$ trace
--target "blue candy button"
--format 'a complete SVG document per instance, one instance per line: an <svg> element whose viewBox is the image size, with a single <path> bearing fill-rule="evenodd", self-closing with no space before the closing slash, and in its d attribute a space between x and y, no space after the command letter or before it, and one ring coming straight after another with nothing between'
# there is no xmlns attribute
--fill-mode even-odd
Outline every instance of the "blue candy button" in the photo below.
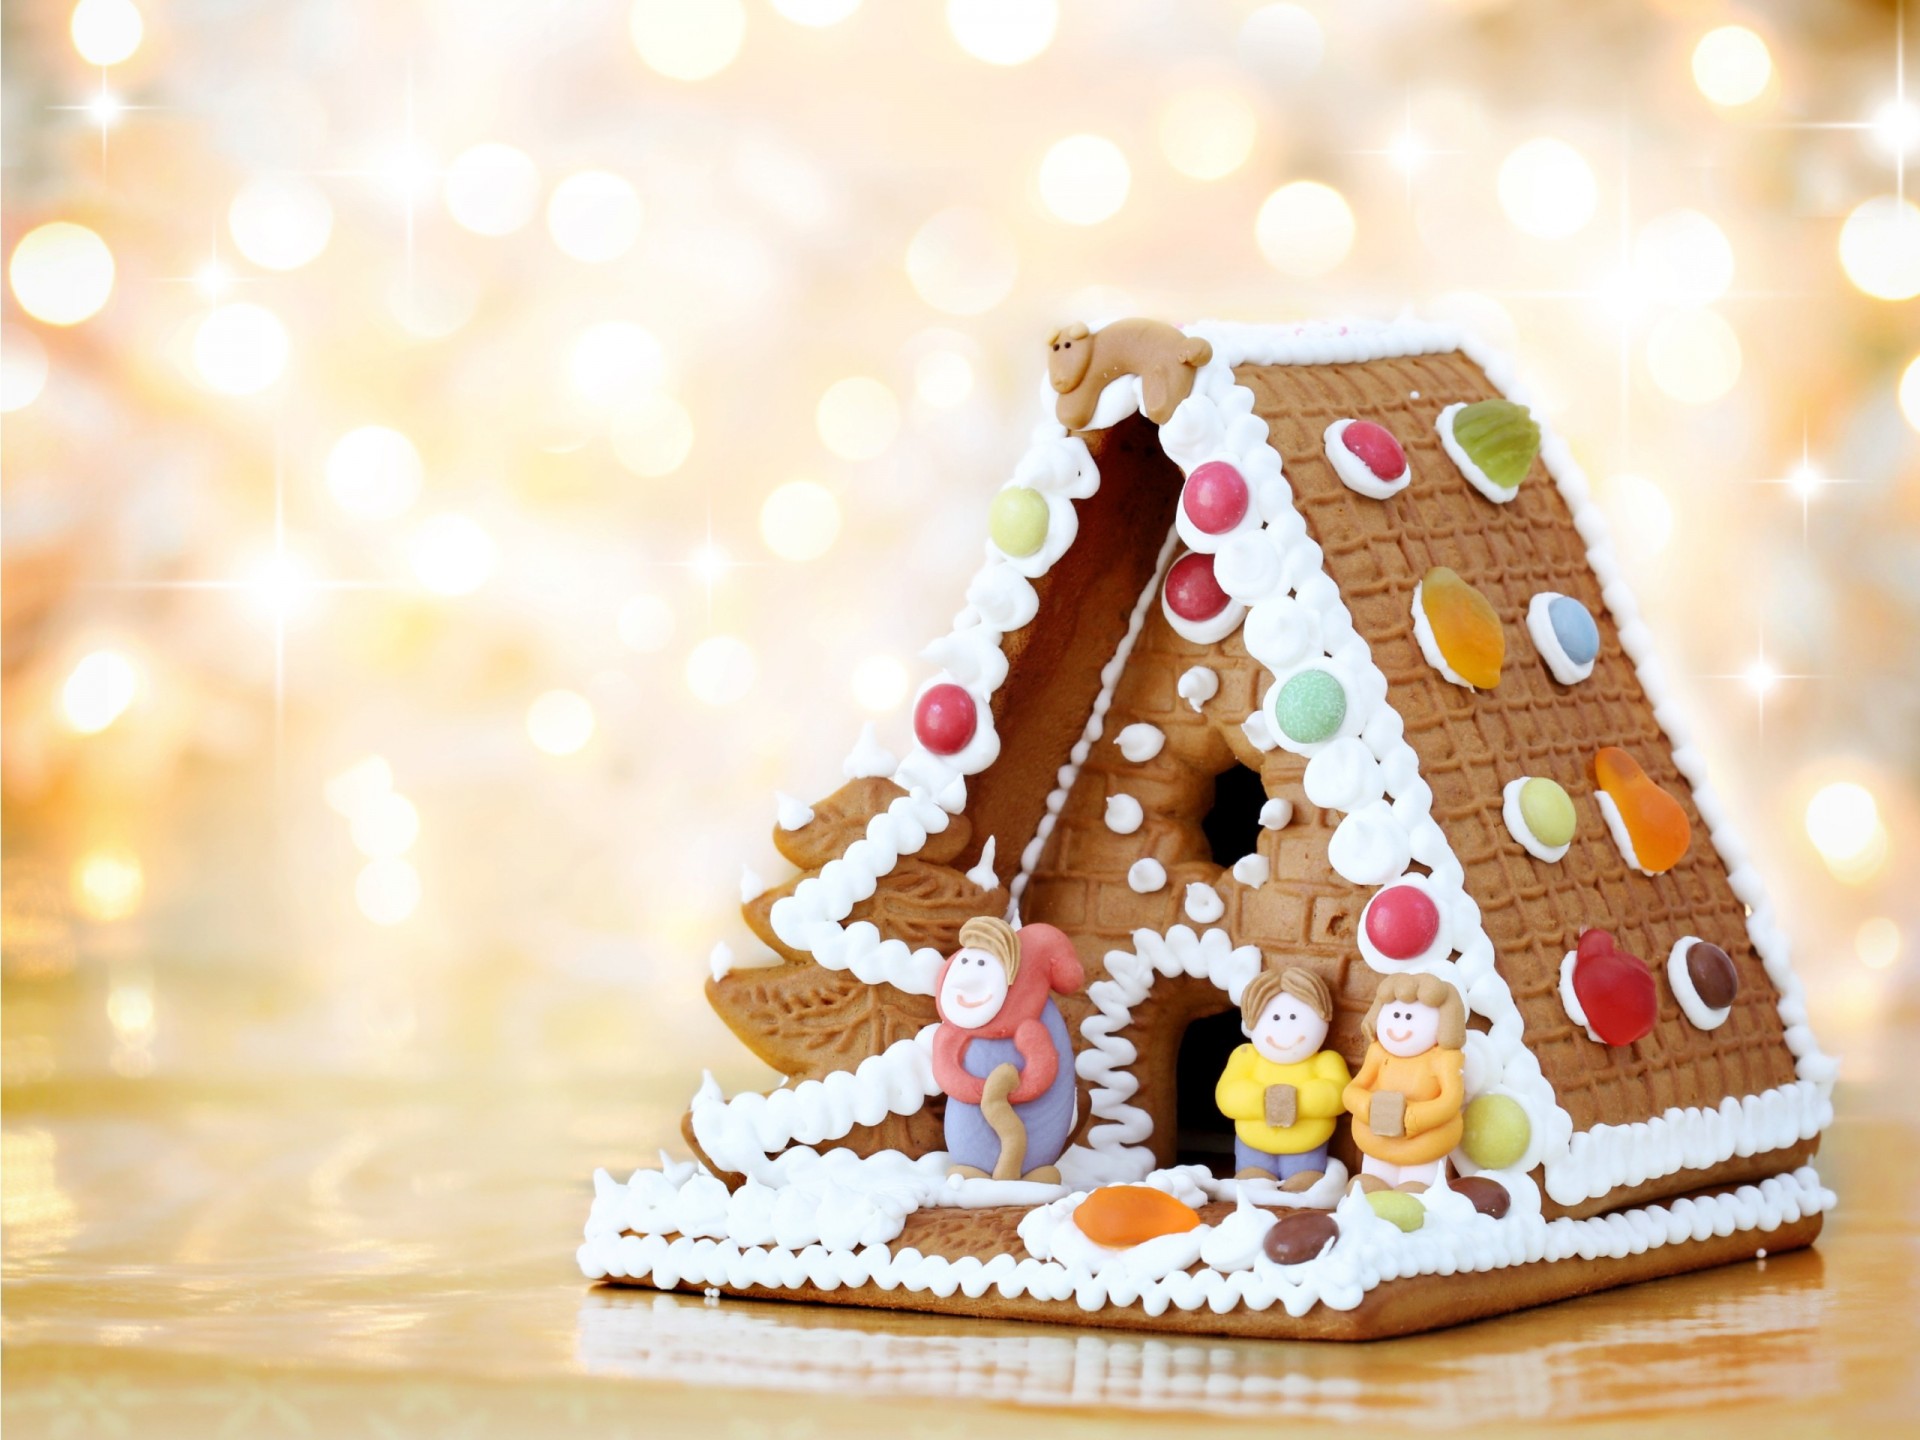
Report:
<svg viewBox="0 0 1920 1440"><path fill-rule="evenodd" d="M1567 657L1574 665L1587 665L1597 657L1599 646L1599 634L1596 623L1587 608L1580 601L1564 595L1557 595L1548 605L1548 614L1554 633Z"/></svg>

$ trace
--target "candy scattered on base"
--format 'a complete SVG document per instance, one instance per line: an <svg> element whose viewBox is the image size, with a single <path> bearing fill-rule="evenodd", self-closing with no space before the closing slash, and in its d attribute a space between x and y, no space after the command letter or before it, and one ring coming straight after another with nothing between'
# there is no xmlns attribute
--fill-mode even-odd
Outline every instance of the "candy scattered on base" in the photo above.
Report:
<svg viewBox="0 0 1920 1440"><path fill-rule="evenodd" d="M1468 1200L1477 1213L1497 1220L1505 1215L1511 1207L1511 1196L1506 1188L1493 1179L1482 1176L1462 1177L1450 1182L1450 1188Z"/></svg>
<svg viewBox="0 0 1920 1440"><path fill-rule="evenodd" d="M1410 1233L1422 1229L1426 1216L1425 1208L1416 1196L1397 1190L1387 1189L1372 1191L1365 1196L1368 1204L1378 1216L1402 1231Z"/></svg>
<svg viewBox="0 0 1920 1440"><path fill-rule="evenodd" d="M1268 1230L1262 1241L1263 1252L1270 1261L1283 1266L1301 1264L1316 1258L1338 1239L1338 1226L1332 1216L1321 1210L1301 1210L1283 1216Z"/></svg>
<svg viewBox="0 0 1920 1440"><path fill-rule="evenodd" d="M1519 1162L1526 1152L1531 1140L1531 1125L1523 1106L1511 1096L1495 1093L1475 1097L1464 1109L1462 1147L1469 1160L1482 1169L1505 1169Z"/></svg>
<svg viewBox="0 0 1920 1440"><path fill-rule="evenodd" d="M1490 690L1499 684L1505 653L1504 633L1497 612L1482 594L1448 566L1431 567L1415 589L1413 601L1415 636L1426 659L1451 683L1475 690Z"/></svg>
<svg viewBox="0 0 1920 1440"><path fill-rule="evenodd" d="M1561 966L1560 996L1569 1014L1596 1042L1617 1047L1629 1046L1651 1032L1658 1020L1658 994L1651 971L1642 959L1618 949L1612 933L1601 929L1583 930L1575 951L1569 952Z"/></svg>
<svg viewBox="0 0 1920 1440"><path fill-rule="evenodd" d="M1196 1210L1163 1191L1148 1186L1120 1185L1097 1188L1073 1211L1073 1222L1091 1241L1114 1248L1127 1248L1167 1234L1182 1233L1198 1227L1203 1221Z"/></svg>
<svg viewBox="0 0 1920 1440"><path fill-rule="evenodd" d="M1691 836L1690 822L1680 802L1650 778L1629 753L1618 747L1604 747L1596 753L1593 766L1599 793L1596 799L1625 860L1646 875L1656 875L1671 869L1688 853Z"/></svg>

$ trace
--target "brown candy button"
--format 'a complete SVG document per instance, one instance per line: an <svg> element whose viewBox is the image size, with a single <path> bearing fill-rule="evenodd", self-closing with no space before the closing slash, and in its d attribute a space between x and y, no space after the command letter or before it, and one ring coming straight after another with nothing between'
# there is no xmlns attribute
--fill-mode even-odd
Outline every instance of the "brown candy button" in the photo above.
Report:
<svg viewBox="0 0 1920 1440"><path fill-rule="evenodd" d="M1477 1213L1498 1219L1507 1213L1511 1204L1511 1197L1508 1191L1496 1181L1484 1176L1472 1176L1450 1181L1451 1188L1468 1199Z"/></svg>
<svg viewBox="0 0 1920 1440"><path fill-rule="evenodd" d="M1268 1258L1280 1265L1300 1264L1313 1259L1323 1252L1338 1237L1338 1227L1330 1214L1316 1210L1300 1210L1284 1216L1267 1232L1263 1244L1264 1251Z"/></svg>
<svg viewBox="0 0 1920 1440"><path fill-rule="evenodd" d="M1686 956L1687 973L1702 1005L1712 1010L1722 1010L1730 1007L1738 992L1738 975L1732 960L1724 950L1710 942L1698 941L1689 947Z"/></svg>

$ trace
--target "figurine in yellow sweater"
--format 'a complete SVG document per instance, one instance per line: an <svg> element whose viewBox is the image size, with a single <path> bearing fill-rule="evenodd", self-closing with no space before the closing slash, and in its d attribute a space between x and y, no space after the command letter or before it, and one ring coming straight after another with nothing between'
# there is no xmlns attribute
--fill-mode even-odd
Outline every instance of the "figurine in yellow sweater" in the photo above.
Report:
<svg viewBox="0 0 1920 1440"><path fill-rule="evenodd" d="M1440 1179L1448 1154L1458 1146L1463 1135L1465 1006L1456 987L1434 975L1398 974L1382 978L1363 1026L1369 1043L1360 1071L1344 1089L1344 1106L1352 1113L1352 1137L1364 1156L1359 1184L1365 1190L1396 1188L1418 1193Z"/></svg>
<svg viewBox="0 0 1920 1440"><path fill-rule="evenodd" d="M1264 970L1249 982L1242 996L1242 1027L1250 1042L1234 1049L1216 1088L1216 1105L1235 1125L1236 1170L1238 1179L1278 1179L1286 1191L1301 1193L1323 1178L1328 1164L1328 1145L1338 1117L1344 1112L1342 1094L1350 1075L1342 1055L1323 1048L1334 1009L1326 982L1310 970L1293 966L1280 971Z"/></svg>

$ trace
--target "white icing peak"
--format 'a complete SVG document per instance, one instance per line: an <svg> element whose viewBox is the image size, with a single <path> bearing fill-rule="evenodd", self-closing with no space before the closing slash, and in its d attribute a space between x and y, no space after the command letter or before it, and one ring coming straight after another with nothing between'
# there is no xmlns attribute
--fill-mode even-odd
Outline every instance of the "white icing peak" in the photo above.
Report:
<svg viewBox="0 0 1920 1440"><path fill-rule="evenodd" d="M1167 875L1164 867L1157 859L1143 858L1131 864L1127 873L1127 882L1131 890L1141 894L1152 893L1163 888L1167 882Z"/></svg>
<svg viewBox="0 0 1920 1440"><path fill-rule="evenodd" d="M996 836L989 834L976 865L966 872L966 877L982 890L989 891L997 888L999 882L993 864L996 846Z"/></svg>
<svg viewBox="0 0 1920 1440"><path fill-rule="evenodd" d="M870 721L863 726L854 748L843 761L843 775L850 780L869 778L884 778L892 775L898 767L899 760L879 742L874 725Z"/></svg>
<svg viewBox="0 0 1920 1440"><path fill-rule="evenodd" d="M1123 757L1131 763L1144 763L1153 759L1159 754L1165 743L1164 732L1154 725L1138 722L1124 727L1116 737L1116 743Z"/></svg>
<svg viewBox="0 0 1920 1440"><path fill-rule="evenodd" d="M1107 828L1116 834L1132 834L1142 826L1144 815L1143 809L1137 798L1124 794L1116 794L1108 798L1105 809L1104 821Z"/></svg>
<svg viewBox="0 0 1920 1440"><path fill-rule="evenodd" d="M1219 677L1212 668L1196 664L1182 674L1177 683L1177 693L1198 713L1206 705L1219 691Z"/></svg>
<svg viewBox="0 0 1920 1440"><path fill-rule="evenodd" d="M783 792L776 792L776 820L780 828L787 831L796 831L811 823L815 816L814 808Z"/></svg>

